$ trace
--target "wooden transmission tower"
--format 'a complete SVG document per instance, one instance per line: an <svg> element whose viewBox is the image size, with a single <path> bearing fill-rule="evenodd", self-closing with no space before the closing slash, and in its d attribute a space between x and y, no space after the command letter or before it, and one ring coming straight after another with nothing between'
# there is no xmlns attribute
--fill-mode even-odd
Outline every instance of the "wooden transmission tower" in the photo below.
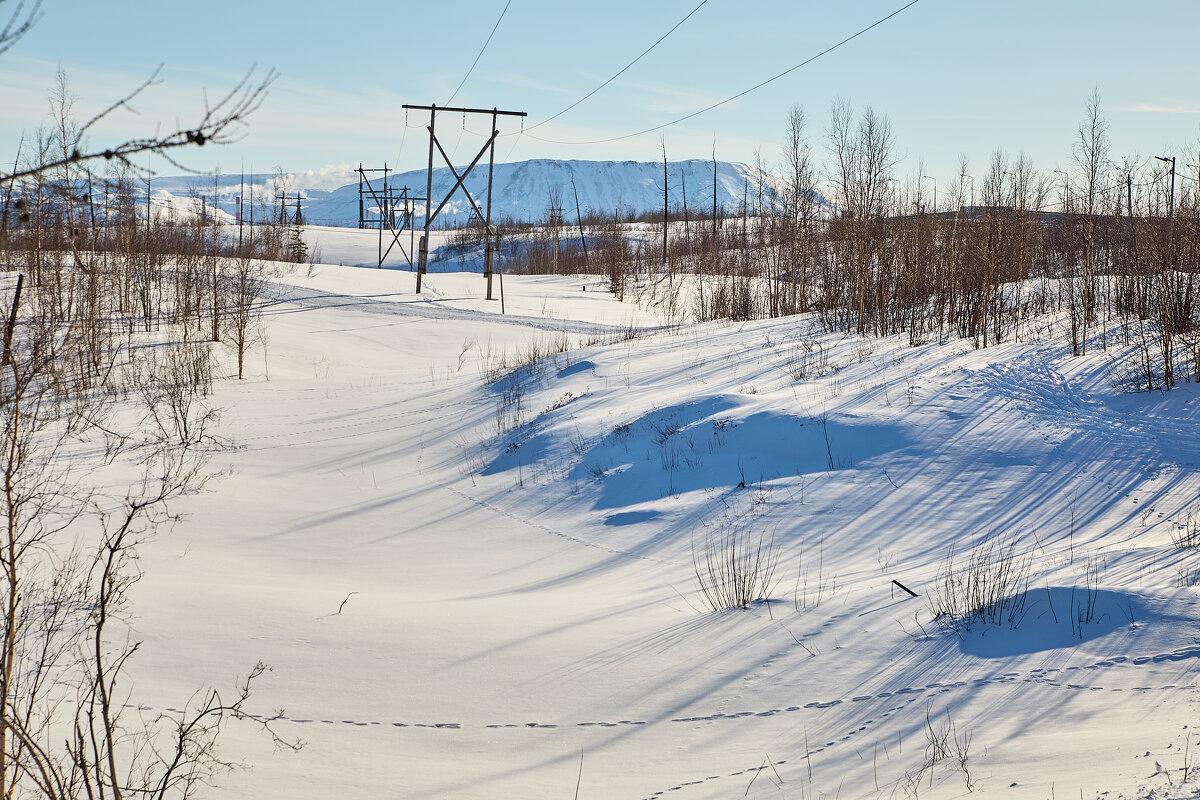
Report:
<svg viewBox="0 0 1200 800"><path fill-rule="evenodd" d="M384 168L364 168L361 163L357 170L359 177L359 214L358 227L362 229L378 227L379 233L379 242L377 267L382 268L384 261L394 247L398 247L411 269L413 264L411 239L412 235L412 221L417 203L426 200L412 195L408 186L398 189L388 182L390 172L385 162ZM368 217L367 197L374 202L379 215L378 220ZM374 185L367 173L381 173L383 177L382 186ZM410 234L410 245L407 250L400 238L407 229ZM385 251L383 233L386 229L391 234L391 241Z"/></svg>
<svg viewBox="0 0 1200 800"><path fill-rule="evenodd" d="M276 197L280 204L278 221L280 225L301 225L304 221L302 210L302 195L297 191L293 197L284 192L279 192Z"/></svg>
<svg viewBox="0 0 1200 800"><path fill-rule="evenodd" d="M423 106L405 104L403 108L407 110L426 110L430 111L429 136L429 149L424 231L419 243L416 293L421 293L423 276L427 272L429 237L432 223L460 187L475 213L485 225L485 251L484 272L487 283L487 299L492 301L493 252L497 233L492 225L490 216L494 165L494 145L499 133L497 126L498 116L526 117L526 112L451 107ZM435 134L436 115L439 111L444 112L470 114L489 114L492 118L491 134L469 165L460 175ZM435 210L431 210L433 165L435 148L455 178L455 184L440 202ZM465 181L486 153L488 157L488 180L485 210L481 210L479 204L466 188Z"/></svg>
<svg viewBox="0 0 1200 800"><path fill-rule="evenodd" d="M557 275L559 271L558 265L560 244L560 232L563 225L563 215L561 205L552 200L549 206L548 215L548 223L551 229L553 240L552 263L552 272Z"/></svg>

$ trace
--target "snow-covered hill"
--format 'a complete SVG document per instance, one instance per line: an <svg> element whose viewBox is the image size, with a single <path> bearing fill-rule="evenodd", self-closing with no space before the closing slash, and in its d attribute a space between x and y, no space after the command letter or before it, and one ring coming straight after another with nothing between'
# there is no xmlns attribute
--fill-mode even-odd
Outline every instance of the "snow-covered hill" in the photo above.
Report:
<svg viewBox="0 0 1200 800"><path fill-rule="evenodd" d="M493 189L493 221L535 222L546 219L552 200L561 208L567 221L589 213L633 215L662 211L664 172L662 163L538 159L496 165ZM278 192L300 193L304 217L312 224L357 227L359 215L359 185L356 172L271 174L170 177L154 178L151 184L157 203L191 209L201 196L209 209L215 201L220 210L233 216L239 194L246 196L247 219L253 204L256 217L274 212ZM770 207L778 202L774 178L743 163L716 162L716 201L720 213L736 213L747 203L752 211L760 205ZM667 163L667 201L672 209L711 214L714 197L714 161L690 160ZM408 186L411 196L424 197L427 177L424 169L390 175L387 182L396 191ZM459 226L472 214L469 203L460 191L439 215L437 225ZM456 180L448 168L434 170L433 188L434 208L454 186ZM486 195L487 169L476 167L465 183L482 208ZM382 176L376 173L369 176L382 194Z"/></svg>

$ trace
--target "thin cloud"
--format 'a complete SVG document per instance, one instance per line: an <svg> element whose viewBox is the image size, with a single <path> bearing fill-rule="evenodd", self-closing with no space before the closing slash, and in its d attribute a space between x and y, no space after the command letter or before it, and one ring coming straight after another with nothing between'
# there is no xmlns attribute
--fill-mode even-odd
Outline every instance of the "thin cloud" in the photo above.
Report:
<svg viewBox="0 0 1200 800"><path fill-rule="evenodd" d="M714 104L722 95L712 92L682 90L669 84L639 83L633 82L616 82L619 86L657 97L647 97L643 99L643 106L650 111L674 114L685 113Z"/></svg>
<svg viewBox="0 0 1200 800"><path fill-rule="evenodd" d="M488 76L493 83L497 85L534 90L539 92L552 93L565 96L572 96L577 90L572 89L535 80L524 75L508 72L494 72Z"/></svg>
<svg viewBox="0 0 1200 800"><path fill-rule="evenodd" d="M1168 105L1143 103L1130 106L1122 106L1112 108L1114 112L1134 113L1154 113L1177 114L1200 114L1200 104L1194 103L1187 103Z"/></svg>

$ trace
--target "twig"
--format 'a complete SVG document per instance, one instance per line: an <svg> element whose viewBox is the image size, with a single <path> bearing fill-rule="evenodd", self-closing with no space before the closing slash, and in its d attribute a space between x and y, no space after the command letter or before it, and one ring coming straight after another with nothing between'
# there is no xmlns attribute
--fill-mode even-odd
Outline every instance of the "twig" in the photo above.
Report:
<svg viewBox="0 0 1200 800"><path fill-rule="evenodd" d="M745 790L744 797L748 796L750 789L757 778L766 767L767 763L769 763L769 756L755 773L752 779Z"/></svg>
<svg viewBox="0 0 1200 800"><path fill-rule="evenodd" d="M574 800L578 800L580 791L584 758L584 752L581 745L580 764L577 779L577 783L574 796Z"/></svg>
<svg viewBox="0 0 1200 800"><path fill-rule="evenodd" d="M359 593L355 591L351 591L346 597L339 606L338 610L335 615L340 615L344 607L350 598L352 596Z"/></svg>
<svg viewBox="0 0 1200 800"><path fill-rule="evenodd" d="M195 126L179 129L167 135L148 138L132 139L111 148L86 152L75 149L65 157L0 176L0 182L30 177L68 165L101 159L118 162L139 173L153 174L133 162L133 157L145 153L152 153L163 158L175 167L189 172L193 171L172 158L168 151L191 145L202 146L208 143L227 144L238 140L229 129L243 122L261 106L271 85L279 75L270 69L256 86L250 83L256 68L251 67L237 85L214 105L205 104L205 112ZM122 107L132 110L128 103L155 82L161 66L140 85L86 123L80 131L85 131L109 114Z"/></svg>
<svg viewBox="0 0 1200 800"><path fill-rule="evenodd" d="M765 754L771 767L773 771L782 786L784 782L782 778L778 772L776 768L775 762L772 761L769 754Z"/></svg>

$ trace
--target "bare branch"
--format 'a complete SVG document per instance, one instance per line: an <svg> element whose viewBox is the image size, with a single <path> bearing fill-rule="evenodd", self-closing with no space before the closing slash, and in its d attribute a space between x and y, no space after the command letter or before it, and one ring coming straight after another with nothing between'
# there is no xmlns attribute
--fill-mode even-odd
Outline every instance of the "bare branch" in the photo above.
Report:
<svg viewBox="0 0 1200 800"><path fill-rule="evenodd" d="M38 12L41 5L41 0L36 0L25 14L25 0L19 0L9 19L0 30L0 55L9 49L30 30L40 16ZM6 0L0 0L1 5Z"/></svg>
<svg viewBox="0 0 1200 800"><path fill-rule="evenodd" d="M164 66L160 63L146 80L133 90L96 115L82 126L79 131L80 136L90 129L93 125L118 109L123 107L132 113L138 113L128 104L146 89L161 82L157 78Z"/></svg>
<svg viewBox="0 0 1200 800"><path fill-rule="evenodd" d="M33 177L68 165L100 160L120 162L141 175L149 171L133 162L133 157L150 152L164 158L175 167L193 172L168 154L181 147L230 144L239 140L239 128L245 125L248 118L260 108L278 74L271 69L259 80L253 81L256 68L252 67L236 86L214 104L206 104L205 111L195 125L179 128L166 135L132 139L111 148L81 152L78 148L61 158L7 174L0 174L0 182ZM119 108L130 109L129 102L147 88L157 82L160 66L146 81L85 124L81 130L81 134Z"/></svg>

